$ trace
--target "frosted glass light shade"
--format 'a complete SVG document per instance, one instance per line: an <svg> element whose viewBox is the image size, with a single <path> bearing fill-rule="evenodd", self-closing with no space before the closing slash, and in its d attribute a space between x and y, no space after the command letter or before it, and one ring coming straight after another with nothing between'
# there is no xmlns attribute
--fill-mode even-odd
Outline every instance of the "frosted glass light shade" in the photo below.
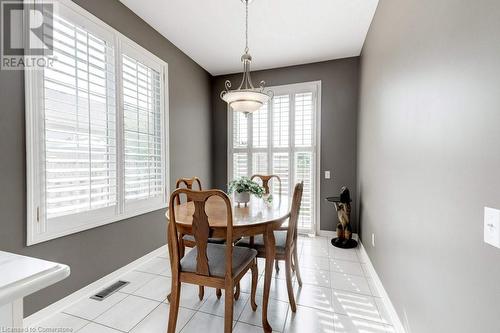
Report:
<svg viewBox="0 0 500 333"><path fill-rule="evenodd" d="M223 100L229 104L234 111L238 112L251 113L256 111L266 102L270 99L270 96L262 92L253 90L233 90L225 93L222 97Z"/></svg>

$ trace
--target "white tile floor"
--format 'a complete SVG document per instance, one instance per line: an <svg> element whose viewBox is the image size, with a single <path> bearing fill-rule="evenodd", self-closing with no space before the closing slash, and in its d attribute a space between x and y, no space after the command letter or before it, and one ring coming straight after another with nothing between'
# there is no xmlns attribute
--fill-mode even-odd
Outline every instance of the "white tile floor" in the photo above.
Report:
<svg viewBox="0 0 500 333"><path fill-rule="evenodd" d="M335 248L329 244L329 239L322 237L311 238L302 236L299 240L300 265L304 284L300 289L294 277L294 287L297 305L297 313L292 313L288 304L284 267L273 277L268 315L270 323L275 332L355 333L360 332L371 333L394 332L393 328L383 302L376 290L365 263L360 262L357 249L343 250ZM51 328L70 328L73 332L86 333L115 333L120 332L143 333L165 333L168 320L169 305L166 298L170 290L171 276L168 255L162 254L121 278L132 283L103 301L84 299L41 323L40 327ZM218 301L212 288L207 288L204 301L198 301L198 286L184 285L181 292L181 304L176 331L183 333L223 333L224 296ZM242 295L235 305L234 316L235 320L234 333L251 333L262 332L261 323L261 312L263 280L263 261L259 260L259 282L257 294L257 312L252 311L249 302L251 279L250 275L245 276L241 284Z"/></svg>

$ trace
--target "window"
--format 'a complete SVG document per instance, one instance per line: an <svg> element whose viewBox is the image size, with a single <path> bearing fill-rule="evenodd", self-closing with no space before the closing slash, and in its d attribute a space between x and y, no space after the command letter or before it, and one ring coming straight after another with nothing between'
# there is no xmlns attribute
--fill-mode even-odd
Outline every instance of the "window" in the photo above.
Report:
<svg viewBox="0 0 500 333"><path fill-rule="evenodd" d="M108 26L70 1L60 1L53 22L53 34L43 35L54 45L54 55L57 59L52 67L26 71L28 191L28 245L51 239L165 207L168 175L167 170L167 115L166 84L167 64Z"/></svg>
<svg viewBox="0 0 500 333"><path fill-rule="evenodd" d="M304 181L304 189L299 224L300 232L313 232L316 222L317 198L316 171L319 164L317 160L317 138L316 125L318 110L318 95L320 91L320 82L311 82L270 88L275 94L273 99L256 112L247 116L241 113L229 112L229 122L232 126L229 132L229 180L242 176L250 176L254 174L274 174L280 176L282 183L282 194L291 195L294 186L297 182ZM273 186L272 193L278 194L279 186Z"/></svg>

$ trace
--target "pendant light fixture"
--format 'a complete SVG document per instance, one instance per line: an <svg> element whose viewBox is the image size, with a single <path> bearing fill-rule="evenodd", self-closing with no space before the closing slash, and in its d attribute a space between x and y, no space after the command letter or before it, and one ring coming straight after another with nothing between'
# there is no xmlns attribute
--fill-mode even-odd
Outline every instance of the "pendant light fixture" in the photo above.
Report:
<svg viewBox="0 0 500 333"><path fill-rule="evenodd" d="M245 49L241 59L243 66L243 75L241 83L237 89L231 90L231 82L226 79L225 86L225 90L222 91L220 95L221 99L228 103L228 104L234 111L248 114L258 110L265 103L273 97L273 92L269 90L264 92L265 81L261 81L256 89L252 82L250 74L250 65L252 58L249 53L248 42L248 5L253 0L241 0L245 5L246 14L245 27Z"/></svg>

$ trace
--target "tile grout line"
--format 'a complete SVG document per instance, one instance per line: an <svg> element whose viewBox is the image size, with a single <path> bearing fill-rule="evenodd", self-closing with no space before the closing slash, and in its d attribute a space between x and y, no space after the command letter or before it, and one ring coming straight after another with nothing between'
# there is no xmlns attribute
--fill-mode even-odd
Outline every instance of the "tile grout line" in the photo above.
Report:
<svg viewBox="0 0 500 333"><path fill-rule="evenodd" d="M88 321L84 326L77 330L75 331L78 332L82 330L90 324L93 322Z"/></svg>
<svg viewBox="0 0 500 333"><path fill-rule="evenodd" d="M130 297L132 295L127 295L121 300L113 305L109 308L107 309L103 312L91 320L91 322L102 325L108 327L108 326L101 324L95 321L95 320L103 315L109 311L120 303L124 301L126 299ZM117 329L120 331L122 330ZM118 290L117 292L119 292Z"/></svg>
<svg viewBox="0 0 500 333"><path fill-rule="evenodd" d="M93 323L111 328L117 330L121 332L129 332L135 328L139 322L141 322L160 305L161 305L162 302L160 302L143 297L131 294L128 294L121 292L127 296L122 299L122 300L118 302L102 313L100 314L95 318L90 321L93 322ZM130 296L134 296L145 300L152 301L158 303L153 309L149 312L135 325L128 331L124 331L114 327L109 326L105 324L100 323L96 321L94 321L112 309L116 306L121 303L126 299L132 297ZM119 292L121 291L116 291Z"/></svg>
<svg viewBox="0 0 500 333"><path fill-rule="evenodd" d="M130 293L120 292L129 296L135 296L135 297L159 303L164 303L169 304L164 301L168 298L165 297L162 301L159 301L155 299L149 298L144 296L131 293Z"/></svg>
<svg viewBox="0 0 500 333"><path fill-rule="evenodd" d="M129 330L126 332L130 332L132 331L141 323L153 312L163 303L161 302L147 314L138 322Z"/></svg>
<svg viewBox="0 0 500 333"><path fill-rule="evenodd" d="M193 313L187 321L182 328L179 329L179 333L181 333L188 324L194 317L198 311L193 311ZM168 321L167 323L167 328L168 326ZM169 306L170 308L170 305Z"/></svg>
<svg viewBox="0 0 500 333"><path fill-rule="evenodd" d="M110 310L130 296L131 295L125 294L126 296L122 299L105 310L94 318L90 319L86 319L82 317L66 312L65 312L69 307L61 311L61 313L69 314L70 315L92 322L99 317ZM110 296L114 294L119 293L119 291L113 292ZM98 301L96 300L96 302L100 302Z"/></svg>
<svg viewBox="0 0 500 333"><path fill-rule="evenodd" d="M118 332L128 333L128 331L124 331L104 324L92 321L91 322L91 323L102 326L112 329Z"/></svg>
<svg viewBox="0 0 500 333"><path fill-rule="evenodd" d="M94 321L97 317L95 319L91 320L75 315L63 312L59 312L66 315L77 318L87 321L87 323L82 327L76 331L74 332L78 332L82 330L87 326L93 323L94 324L106 327L121 332L127 333L127 331L124 331L107 325L99 323ZM114 306L115 305L111 306L114 307ZM100 316L99 314L98 318Z"/></svg>

